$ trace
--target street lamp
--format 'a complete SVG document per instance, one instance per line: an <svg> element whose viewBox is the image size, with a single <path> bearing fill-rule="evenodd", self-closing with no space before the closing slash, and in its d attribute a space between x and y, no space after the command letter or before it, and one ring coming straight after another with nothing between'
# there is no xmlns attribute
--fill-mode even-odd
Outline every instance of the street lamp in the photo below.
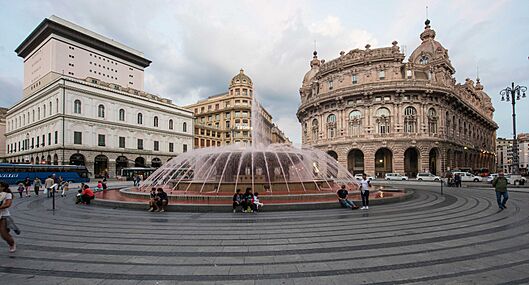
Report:
<svg viewBox="0 0 529 285"><path fill-rule="evenodd" d="M508 87L500 91L501 99L503 101L507 101L507 102L511 101L512 107L513 132L513 144L512 148L513 154L513 159L512 161L513 165L512 170L512 174L515 175L519 174L518 167L519 169L519 162L518 155L519 157L516 129L516 114L515 109L516 101L526 97L527 87L523 86L518 86L520 85L515 86L514 82L512 82L512 87Z"/></svg>

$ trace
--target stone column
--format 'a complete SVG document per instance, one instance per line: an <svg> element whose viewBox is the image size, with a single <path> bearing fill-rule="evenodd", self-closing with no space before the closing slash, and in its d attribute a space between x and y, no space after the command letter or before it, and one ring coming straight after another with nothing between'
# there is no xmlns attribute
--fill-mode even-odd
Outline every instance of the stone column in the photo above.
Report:
<svg viewBox="0 0 529 285"><path fill-rule="evenodd" d="M392 171L395 172L399 173L402 175L404 175L405 168L404 165L404 152L403 150L399 148L396 148L392 150L393 155L392 160Z"/></svg>

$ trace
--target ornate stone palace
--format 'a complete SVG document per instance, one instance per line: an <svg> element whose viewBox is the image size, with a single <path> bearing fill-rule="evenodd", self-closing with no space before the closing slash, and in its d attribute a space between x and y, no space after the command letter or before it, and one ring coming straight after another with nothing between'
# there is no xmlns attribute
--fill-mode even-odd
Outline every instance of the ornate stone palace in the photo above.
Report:
<svg viewBox="0 0 529 285"><path fill-rule="evenodd" d="M447 50L435 39L436 34L427 19L424 30L420 35L421 43L409 57L408 62L404 62L404 56L395 40L390 47L372 49L368 44L364 50L356 49L347 52L341 52L339 57L327 62L318 59L316 51L310 65L312 69L305 74L300 90L301 104L296 115L302 125L302 143L327 151L354 174L364 172L381 178L385 173L396 172L413 177L419 172L429 172L439 175L453 169L476 168L485 167L493 170L495 158L495 132L498 127L493 120L494 109L490 98L485 92L479 78L475 82L467 78L464 84L456 83L454 76L455 70L450 61Z"/></svg>
<svg viewBox="0 0 529 285"><path fill-rule="evenodd" d="M273 123L271 114L262 106L256 106L252 107L254 97L253 90L253 82L251 78L245 74L243 69L232 78L229 85L228 91L220 94L211 96L186 107L190 111L194 112L194 148L221 146L237 143L248 143L252 142L252 128L256 127L252 121L252 111L258 111L262 120L261 126L256 126L263 131L260 139L268 143L290 143L290 141L278 127Z"/></svg>

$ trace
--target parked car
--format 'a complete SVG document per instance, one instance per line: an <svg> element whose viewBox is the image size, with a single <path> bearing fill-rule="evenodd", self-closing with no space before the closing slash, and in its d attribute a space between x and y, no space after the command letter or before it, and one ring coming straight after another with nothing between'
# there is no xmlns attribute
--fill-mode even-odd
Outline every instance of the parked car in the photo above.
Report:
<svg viewBox="0 0 529 285"><path fill-rule="evenodd" d="M440 181L441 178L438 176L434 175L430 173L418 173L416 179L419 181Z"/></svg>
<svg viewBox="0 0 529 285"><path fill-rule="evenodd" d="M492 182L496 177L498 177L498 174L496 173L492 174L490 174L487 178L487 182L489 183L493 183Z"/></svg>
<svg viewBox="0 0 529 285"><path fill-rule="evenodd" d="M362 180L362 174L357 174L354 176L356 180ZM370 181L375 179L374 177L367 175L367 179Z"/></svg>
<svg viewBox="0 0 529 285"><path fill-rule="evenodd" d="M516 175L506 174L505 177L507 178L508 184L519 185L524 185L527 183L527 179L524 177L520 175Z"/></svg>
<svg viewBox="0 0 529 285"><path fill-rule="evenodd" d="M458 175L461 177L461 181L464 182L480 182L484 179L482 177L474 175L474 174L467 172L455 172L454 171L453 176Z"/></svg>
<svg viewBox="0 0 529 285"><path fill-rule="evenodd" d="M386 173L385 176L385 180L408 180L408 177L406 176L404 176L398 173Z"/></svg>

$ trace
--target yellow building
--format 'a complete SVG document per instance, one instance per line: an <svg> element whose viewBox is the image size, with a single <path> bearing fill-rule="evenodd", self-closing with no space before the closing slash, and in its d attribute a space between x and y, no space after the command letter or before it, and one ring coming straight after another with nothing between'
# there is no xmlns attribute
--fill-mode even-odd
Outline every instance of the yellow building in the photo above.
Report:
<svg viewBox="0 0 529 285"><path fill-rule="evenodd" d="M227 145L235 143L250 143L252 140L252 124L251 119L253 95L253 83L250 77L245 74L242 68L239 73L232 78L227 92L211 96L186 107L193 112L195 117L194 142L195 148ZM263 138L267 144L273 141L283 143L289 141L283 136L281 131L271 131L276 127L272 122L272 117L263 107L259 108L263 124L260 126L263 131ZM279 132L281 136L277 135Z"/></svg>

